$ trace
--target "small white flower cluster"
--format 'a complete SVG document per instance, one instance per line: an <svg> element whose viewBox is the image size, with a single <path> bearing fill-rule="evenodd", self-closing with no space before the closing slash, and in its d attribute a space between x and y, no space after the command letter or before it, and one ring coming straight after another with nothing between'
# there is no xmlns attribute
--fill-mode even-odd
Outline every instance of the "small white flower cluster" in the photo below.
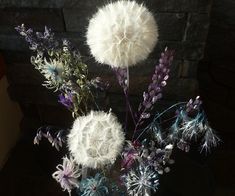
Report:
<svg viewBox="0 0 235 196"><path fill-rule="evenodd" d="M59 164L56 168L57 168L57 171L52 174L52 177L60 184L64 191L66 190L67 191L71 194L71 190L76 187L79 187L79 184L78 179L81 175L81 169L79 168L71 157L69 159L66 155L64 158L63 156L63 164Z"/></svg>
<svg viewBox="0 0 235 196"><path fill-rule="evenodd" d="M68 146L71 153L75 159L75 161L83 166L91 168L101 168L109 164L113 164L117 156L122 152L123 144L125 139L121 124L118 121L116 117L111 112L107 113L100 111L92 111L87 115L78 117L75 121L71 130L68 136Z"/></svg>
<svg viewBox="0 0 235 196"><path fill-rule="evenodd" d="M122 68L134 65L140 61L145 60L153 49L158 39L158 28L154 18L151 12L144 6L139 4L134 1L121 0L116 2L108 4L105 6L99 9L97 13L90 20L87 32L87 44L89 45L91 54L95 57L96 61L103 64L107 64L114 68L117 67L121 67Z"/></svg>

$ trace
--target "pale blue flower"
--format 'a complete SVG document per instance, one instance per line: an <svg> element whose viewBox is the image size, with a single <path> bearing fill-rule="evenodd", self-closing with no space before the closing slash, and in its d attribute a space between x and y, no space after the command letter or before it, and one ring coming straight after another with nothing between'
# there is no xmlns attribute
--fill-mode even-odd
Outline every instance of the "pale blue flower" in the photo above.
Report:
<svg viewBox="0 0 235 196"><path fill-rule="evenodd" d="M94 178L87 178L81 181L80 186L80 190L82 194L81 196L105 196L109 194L109 191L107 185L107 179L103 176L101 174L97 173Z"/></svg>

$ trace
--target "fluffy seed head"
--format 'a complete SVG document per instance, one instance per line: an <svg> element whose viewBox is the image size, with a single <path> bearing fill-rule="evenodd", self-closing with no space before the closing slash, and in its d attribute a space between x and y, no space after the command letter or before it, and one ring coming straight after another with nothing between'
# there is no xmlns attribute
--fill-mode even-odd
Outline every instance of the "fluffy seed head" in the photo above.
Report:
<svg viewBox="0 0 235 196"><path fill-rule="evenodd" d="M117 120L117 119L111 112L107 113L100 111L91 111L89 115L79 117L76 119L70 132L68 136L68 146L70 151L74 158L77 163L90 168L101 168L106 165L114 163L115 159L120 153L122 149L124 141L124 135L121 124Z"/></svg>
<svg viewBox="0 0 235 196"><path fill-rule="evenodd" d="M107 64L113 67L122 67L122 68L134 65L140 61L145 60L153 49L157 41L158 37L158 30L157 25L153 16L146 7L138 4L134 1L121 0L116 2L109 4L99 9L97 13L91 19L88 26L87 35L87 44L89 45L91 53L99 63Z"/></svg>

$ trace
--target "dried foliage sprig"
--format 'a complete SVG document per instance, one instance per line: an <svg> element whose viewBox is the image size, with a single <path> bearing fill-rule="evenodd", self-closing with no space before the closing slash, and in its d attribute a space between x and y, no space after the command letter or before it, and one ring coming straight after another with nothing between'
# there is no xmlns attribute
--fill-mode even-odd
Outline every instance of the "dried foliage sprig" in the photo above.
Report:
<svg viewBox="0 0 235 196"><path fill-rule="evenodd" d="M94 99L91 91L90 86L94 84L93 81L88 80L88 70L87 65L83 63L79 51L74 47L73 47L69 41L65 39L59 40L55 39L53 34L50 29L46 27L44 32L38 32L34 33L32 29L27 29L23 24L15 28L25 39L29 43L30 47L35 53L31 58L31 62L35 67L46 79L43 85L48 88L56 91L60 91L59 101L64 105L70 110L72 110L74 118L80 114L85 114L88 110L87 102ZM72 103L68 103L69 99L72 99Z"/></svg>
<svg viewBox="0 0 235 196"><path fill-rule="evenodd" d="M33 141L35 145L39 145L39 144L43 137L44 138L46 139L51 143L52 147L55 147L58 152L63 145L64 142L65 144L65 134L66 130L60 129L59 129L56 127L51 126L47 126L45 127L40 127L37 131L37 133L35 137L34 136L34 141Z"/></svg>

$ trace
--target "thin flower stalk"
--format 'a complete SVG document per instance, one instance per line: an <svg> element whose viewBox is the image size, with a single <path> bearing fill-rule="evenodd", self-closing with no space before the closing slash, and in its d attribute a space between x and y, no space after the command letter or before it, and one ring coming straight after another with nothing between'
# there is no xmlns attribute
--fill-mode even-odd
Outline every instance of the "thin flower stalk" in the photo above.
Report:
<svg viewBox="0 0 235 196"><path fill-rule="evenodd" d="M135 119L133 110L130 102L129 95L129 68L124 69L120 68L114 68L115 73L119 84L121 86L123 90L124 96L125 94L126 108L126 128L127 126L127 122L128 114L128 110L130 113L134 124L136 124L136 120Z"/></svg>

